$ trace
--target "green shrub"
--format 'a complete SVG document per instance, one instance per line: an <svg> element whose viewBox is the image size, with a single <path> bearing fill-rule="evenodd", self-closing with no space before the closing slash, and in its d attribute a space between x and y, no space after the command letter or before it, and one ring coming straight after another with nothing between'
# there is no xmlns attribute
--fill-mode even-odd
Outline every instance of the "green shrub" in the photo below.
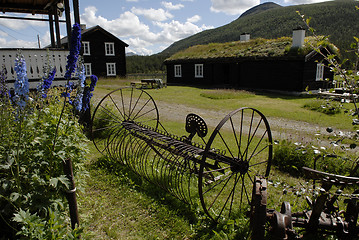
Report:
<svg viewBox="0 0 359 240"><path fill-rule="evenodd" d="M302 176L302 167L307 167L330 173L349 176L349 175L356 176L359 174L357 173L352 173L351 170L353 167L353 161L348 157L342 157L344 156L348 156L348 152L343 152L338 155L325 153L329 150L324 148L320 149L312 145L304 145L300 143L293 143L289 141L283 140L274 145L273 159L272 163L280 170L288 173L294 176ZM354 155L352 158L355 159Z"/></svg>
<svg viewBox="0 0 359 240"><path fill-rule="evenodd" d="M293 143L289 141L284 140L276 144L274 148L273 164L278 167L278 169L282 171L287 172L294 176L300 176L302 167L306 166L308 167L313 166L315 155L313 150L305 146L303 146L299 143Z"/></svg>
<svg viewBox="0 0 359 240"><path fill-rule="evenodd" d="M314 99L316 100L312 100L305 103L303 107L307 109L323 113L330 115L336 114L341 112L342 105L338 102L330 100L320 99Z"/></svg>
<svg viewBox="0 0 359 240"><path fill-rule="evenodd" d="M69 182L63 171L63 163L67 158L72 160L75 177L78 188L81 188L81 178L85 173L82 163L86 152L85 138L81 127L68 108L60 117L63 104L55 99L48 99L46 103L41 99L34 98L33 102L28 102L25 110L18 117L18 112L14 110L8 99L1 99L0 110L0 215L0 230L6 236L13 239L15 233L28 239L49 239L35 237L42 232L58 234L58 237L50 239L60 239L60 233L63 229L67 233L76 234L70 228L67 214L68 206L65 193L69 188Z"/></svg>

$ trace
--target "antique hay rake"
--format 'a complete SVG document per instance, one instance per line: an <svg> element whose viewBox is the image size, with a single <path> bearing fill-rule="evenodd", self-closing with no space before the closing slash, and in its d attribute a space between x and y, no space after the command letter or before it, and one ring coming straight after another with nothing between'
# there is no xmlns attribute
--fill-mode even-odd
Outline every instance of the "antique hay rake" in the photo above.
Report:
<svg viewBox="0 0 359 240"><path fill-rule="evenodd" d="M109 93L100 101L94 112L92 119L92 131L94 144L100 152L128 167L141 176L164 189L179 199L190 204L199 200L205 213L213 220L218 221L223 218L236 217L241 211L246 210L251 201L252 187L255 183L255 176L267 177L270 171L272 156L272 137L268 122L262 113L252 108L240 108L230 113L221 120L210 135L208 135L208 127L202 118L195 114L189 114L186 118L185 129L189 136L177 136L166 131L164 127L159 120L159 114L156 104L151 96L145 91L134 88L120 88Z"/></svg>

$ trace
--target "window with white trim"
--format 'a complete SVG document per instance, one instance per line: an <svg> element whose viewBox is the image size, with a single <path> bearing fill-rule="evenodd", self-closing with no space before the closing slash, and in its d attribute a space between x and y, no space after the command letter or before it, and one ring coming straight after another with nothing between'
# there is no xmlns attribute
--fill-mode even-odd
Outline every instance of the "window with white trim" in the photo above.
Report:
<svg viewBox="0 0 359 240"><path fill-rule="evenodd" d="M195 64L195 77L198 78L203 78L203 64Z"/></svg>
<svg viewBox="0 0 359 240"><path fill-rule="evenodd" d="M107 75L108 76L116 76L116 63L106 63Z"/></svg>
<svg viewBox="0 0 359 240"><path fill-rule="evenodd" d="M83 46L83 55L90 55L90 42L86 41L84 41L82 42Z"/></svg>
<svg viewBox="0 0 359 240"><path fill-rule="evenodd" d="M175 77L182 77L182 74L181 65L174 65L174 73Z"/></svg>
<svg viewBox="0 0 359 240"><path fill-rule="evenodd" d="M115 55L114 44L113 42L105 42L105 55L108 56L113 56Z"/></svg>
<svg viewBox="0 0 359 240"><path fill-rule="evenodd" d="M85 76L87 76L87 77L92 75L91 63L84 63Z"/></svg>
<svg viewBox="0 0 359 240"><path fill-rule="evenodd" d="M318 63L317 66L316 77L316 81L321 81L323 80L324 72L324 64L322 63Z"/></svg>

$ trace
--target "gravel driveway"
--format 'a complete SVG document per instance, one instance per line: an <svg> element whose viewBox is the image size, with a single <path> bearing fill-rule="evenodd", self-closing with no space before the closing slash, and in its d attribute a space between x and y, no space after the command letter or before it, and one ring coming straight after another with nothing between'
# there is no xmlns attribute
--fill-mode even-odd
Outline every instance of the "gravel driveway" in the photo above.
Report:
<svg viewBox="0 0 359 240"><path fill-rule="evenodd" d="M292 138L291 139L302 142L309 141L315 139L316 134L328 134L324 128L317 125L305 122L297 121L274 117L267 117L272 133L274 141L275 140ZM160 121L166 126L166 120L172 121L181 122L185 123L185 119L188 114L194 113L200 116L204 119L207 124L209 128L213 130L217 125L229 112L224 110L218 111L190 107L186 105L176 104L170 104L166 102L156 101L159 112L160 117Z"/></svg>

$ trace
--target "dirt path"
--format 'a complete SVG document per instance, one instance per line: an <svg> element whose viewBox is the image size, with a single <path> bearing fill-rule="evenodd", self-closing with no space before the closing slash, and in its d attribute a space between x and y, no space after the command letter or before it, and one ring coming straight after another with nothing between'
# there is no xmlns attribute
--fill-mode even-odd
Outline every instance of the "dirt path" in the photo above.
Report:
<svg viewBox="0 0 359 240"><path fill-rule="evenodd" d="M310 141L316 138L316 134L322 134L320 135L328 134L324 127L317 125L305 122L273 117L267 117L272 133L274 140L285 139L293 139L293 141L297 141L304 142ZM217 125L230 111L220 110L222 111L217 111L205 109L195 108L180 104L170 104L166 102L160 101L156 101L160 116L160 120L166 127L166 120L172 121L181 122L185 123L185 119L188 114L194 113L200 116L204 119L207 124L209 128L213 130Z"/></svg>

